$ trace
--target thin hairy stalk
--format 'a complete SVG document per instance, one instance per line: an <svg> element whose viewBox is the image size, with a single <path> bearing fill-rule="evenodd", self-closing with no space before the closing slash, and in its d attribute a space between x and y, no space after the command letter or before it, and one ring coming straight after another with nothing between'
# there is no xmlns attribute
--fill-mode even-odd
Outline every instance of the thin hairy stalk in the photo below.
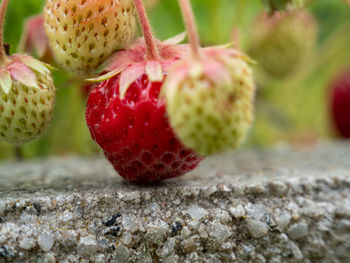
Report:
<svg viewBox="0 0 350 263"><path fill-rule="evenodd" d="M200 43L197 29L193 12L191 5L189 1L190 0L179 0L179 2L187 31L188 31L188 36L192 52L193 57L199 57L200 55Z"/></svg>
<svg viewBox="0 0 350 263"><path fill-rule="evenodd" d="M148 59L153 60L157 60L158 58L158 54L157 49L153 35L147 14L142 0L134 0L134 2L138 15L142 31L143 31L144 38L146 43L147 53Z"/></svg>
<svg viewBox="0 0 350 263"><path fill-rule="evenodd" d="M6 13L7 7L10 0L2 0L0 8L0 63L4 62L6 60L7 56L5 51L4 48L3 38L4 24Z"/></svg>

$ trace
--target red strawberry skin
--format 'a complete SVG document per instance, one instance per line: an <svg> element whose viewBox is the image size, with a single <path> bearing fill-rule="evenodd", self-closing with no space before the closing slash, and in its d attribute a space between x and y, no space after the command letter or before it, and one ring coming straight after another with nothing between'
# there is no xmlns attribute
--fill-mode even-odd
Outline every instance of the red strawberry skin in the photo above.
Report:
<svg viewBox="0 0 350 263"><path fill-rule="evenodd" d="M119 96L119 82L120 74L96 85L91 91L87 103L86 120L92 137L103 150L107 158L122 177L131 182L143 184L151 183L183 175L196 167L203 158L191 150L184 147L180 141L176 138L167 118L164 99L158 97L162 82L150 82L146 73L132 83L122 101Z"/></svg>
<svg viewBox="0 0 350 263"><path fill-rule="evenodd" d="M338 76L333 82L331 86L331 112L333 120L335 127L341 136L345 138L350 138L350 69L349 69Z"/></svg>

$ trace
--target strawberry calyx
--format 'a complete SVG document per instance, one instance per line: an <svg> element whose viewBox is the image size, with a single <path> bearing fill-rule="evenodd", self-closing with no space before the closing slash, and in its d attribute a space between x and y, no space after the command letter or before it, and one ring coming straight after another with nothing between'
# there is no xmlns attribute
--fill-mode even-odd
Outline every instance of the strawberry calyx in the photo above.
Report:
<svg viewBox="0 0 350 263"><path fill-rule="evenodd" d="M107 80L119 74L120 74L119 82L120 88L120 97L123 98L131 84L143 75L146 74L149 80L153 82L159 82L163 80L164 76L164 72L168 72L170 68L174 63L176 61L184 57L189 54L189 46L184 44L179 46L179 44L185 37L186 33L182 33L163 42L156 40L156 44L158 53L158 59L149 59L147 56L147 46L145 40L142 38L138 39L135 44L128 48L129 49L122 50L116 53L106 62L101 71L101 75L95 78L87 79L91 82L99 82Z"/></svg>
<svg viewBox="0 0 350 263"><path fill-rule="evenodd" d="M49 65L41 62L35 59L30 56L23 54L16 54L6 58L6 63L0 67L0 89L6 94L8 94L12 86L12 82L17 82L22 84L28 87L32 87L37 89L41 88L40 87L37 80L36 73L41 73L45 75L50 73L49 69L53 68Z"/></svg>
<svg viewBox="0 0 350 263"><path fill-rule="evenodd" d="M220 86L227 83L228 85L231 81L231 76L229 70L232 58L240 59L251 64L255 64L256 62L240 51L229 47L231 45L226 45L224 46L217 46L200 49L200 56L184 60L176 64L173 68L173 72L176 76L176 78L167 78L165 87L171 93L181 86L180 83L189 78L196 79L202 75L216 86ZM165 96L165 91L162 87L161 96Z"/></svg>

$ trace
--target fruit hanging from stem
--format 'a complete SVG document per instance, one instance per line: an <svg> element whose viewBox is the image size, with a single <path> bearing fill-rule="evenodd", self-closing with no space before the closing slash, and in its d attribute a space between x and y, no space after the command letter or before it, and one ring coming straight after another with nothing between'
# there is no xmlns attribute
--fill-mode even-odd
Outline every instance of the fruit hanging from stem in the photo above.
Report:
<svg viewBox="0 0 350 263"><path fill-rule="evenodd" d="M310 13L305 10L297 10L284 13L276 12L271 16L266 13L261 14L254 22L252 27L248 50L249 55L258 61L258 66L266 75L276 79L282 79L287 77L295 71L299 67L316 44L318 32L318 25L315 18Z"/></svg>
<svg viewBox="0 0 350 263"><path fill-rule="evenodd" d="M86 116L87 124L93 139L103 150L106 157L122 177L131 182L143 184L151 183L174 177L180 176L194 169L202 159L201 156L186 147L178 140L169 124L165 106L165 100L159 97L159 93L169 69L177 60L186 56L189 50L187 45L178 45L183 39L183 34L163 42L154 39L143 4L141 0L134 0L135 6L138 12L140 22L144 35L144 39L140 39L132 46L125 50L120 51L111 57L103 71L104 75L94 79L94 81L100 81L91 90L87 104Z"/></svg>
<svg viewBox="0 0 350 263"><path fill-rule="evenodd" d="M134 38L136 30L136 18L135 9L132 0L72 0L68 1L56 0L47 0L44 10L45 22L45 26L52 50L55 56L56 62L64 68L73 73L81 75L86 75L93 74L98 66L108 58L115 51L126 47Z"/></svg>
<svg viewBox="0 0 350 263"><path fill-rule="evenodd" d="M191 7L188 0L179 0L189 37L191 49L191 55L175 64L168 75L162 90L166 100L167 111L171 125L179 139L186 146L204 156L219 153L226 150L236 148L244 139L253 120L253 108L255 87L251 71L247 63L249 59L239 51L230 48L220 47L200 48L198 36Z"/></svg>
<svg viewBox="0 0 350 263"><path fill-rule="evenodd" d="M9 0L2 0L0 10L0 140L17 145L23 144L33 140L42 135L47 129L52 118L55 96L55 89L51 74L47 65L27 55L21 54L7 55L3 47L3 29L6 11Z"/></svg>

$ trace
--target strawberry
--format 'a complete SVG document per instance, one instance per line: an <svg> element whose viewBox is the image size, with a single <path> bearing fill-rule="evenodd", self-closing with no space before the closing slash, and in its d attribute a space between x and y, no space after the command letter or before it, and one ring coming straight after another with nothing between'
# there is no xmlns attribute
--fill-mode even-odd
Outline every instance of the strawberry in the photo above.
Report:
<svg viewBox="0 0 350 263"><path fill-rule="evenodd" d="M250 126L253 120L253 104L255 87L251 71L243 55L234 50L221 48L210 48L201 50L201 59L196 59L190 58L180 62L171 70L163 87L163 90L166 97L167 111L171 125L182 142L188 147L203 155L209 155L219 153L228 149L233 149L239 146L245 137Z"/></svg>
<svg viewBox="0 0 350 263"><path fill-rule="evenodd" d="M247 133L253 118L253 106L255 87L251 71L246 62L247 58L241 53L235 50L222 47L215 47L200 49L192 11L188 0L179 0L188 31L193 54L177 63L169 73L162 89L164 95L166 99L167 111L171 126L184 145L204 156L219 153L228 149L234 149L241 143Z"/></svg>
<svg viewBox="0 0 350 263"><path fill-rule="evenodd" d="M337 76L333 81L330 86L330 96L331 100L330 105L330 110L334 125L340 136L346 138L350 138L350 70L348 69Z"/></svg>
<svg viewBox="0 0 350 263"><path fill-rule="evenodd" d="M262 70L269 76L279 79L285 78L290 74L297 69L307 55L315 45L317 38L318 26L316 21L312 15L306 11L293 11L282 14L277 12L270 16L264 12L254 23L251 32L248 52L253 58L257 60Z"/></svg>
<svg viewBox="0 0 350 263"><path fill-rule="evenodd" d="M106 74L94 79L101 82L92 87L87 103L86 118L87 124L93 139L103 150L105 155L119 174L127 180L132 182L145 184L179 176L195 168L202 159L198 154L183 146L170 127L166 113L164 99L159 98L159 94L164 78L170 66L178 59L186 55L188 48L183 45L176 45L177 42L182 40L183 35L161 43L153 39L143 5L141 0L135 0L136 6L138 10L146 41L139 40L127 50L117 52L110 60L104 70Z"/></svg>
<svg viewBox="0 0 350 263"><path fill-rule="evenodd" d="M82 75L91 73L107 58L115 51L126 46L133 40L136 29L136 19L134 6L131 0L101 0L97 1L93 0L47 0L44 11L46 31L57 63L69 71Z"/></svg>
<svg viewBox="0 0 350 263"><path fill-rule="evenodd" d="M19 46L18 50L21 52L27 52L35 56L42 61L51 64L53 61L53 56L51 50L49 46L49 42L44 26L44 17L41 15L37 15L28 18L25 22L24 29Z"/></svg>
<svg viewBox="0 0 350 263"><path fill-rule="evenodd" d="M55 89L51 75L46 65L35 59L26 55L16 54L11 56L7 56L3 48L2 34L5 12L9 0L3 0L1 4L0 15L0 28L1 32L0 47L0 140L18 145L31 141L44 133L48 126L52 118L52 113L54 105L55 93Z"/></svg>

